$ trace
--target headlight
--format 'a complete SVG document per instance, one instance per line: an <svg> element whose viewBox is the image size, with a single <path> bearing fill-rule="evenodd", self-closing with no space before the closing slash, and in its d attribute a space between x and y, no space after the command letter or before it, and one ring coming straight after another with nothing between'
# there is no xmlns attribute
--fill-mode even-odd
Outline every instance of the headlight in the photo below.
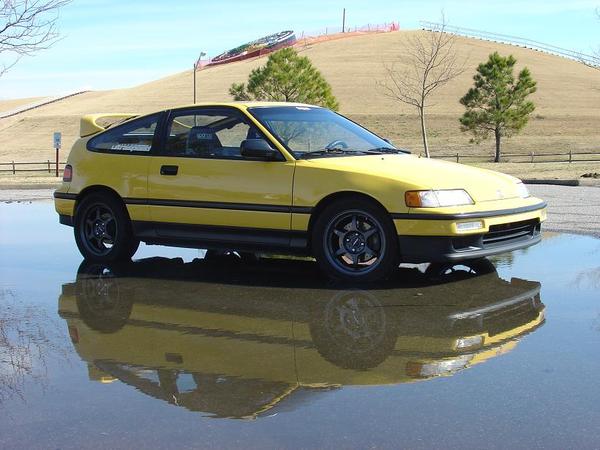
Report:
<svg viewBox="0 0 600 450"><path fill-rule="evenodd" d="M473 200L465 190L461 189L457 189L455 190L439 190L417 191L407 191L405 194L405 202L408 207L418 207L429 208L470 205L474 204Z"/></svg>
<svg viewBox="0 0 600 450"><path fill-rule="evenodd" d="M524 183L520 182L518 183L517 184L517 189L518 195L522 198L528 198L530 195L528 189Z"/></svg>
<svg viewBox="0 0 600 450"><path fill-rule="evenodd" d="M407 362L406 371L409 376L416 378L425 378L439 376L450 375L458 371L466 368L474 356L470 354L468 355L463 355L456 358L426 363L416 362Z"/></svg>
<svg viewBox="0 0 600 450"><path fill-rule="evenodd" d="M474 335L476 336L462 337L457 339L455 345L457 350L464 350L469 349L478 348L482 346L485 338L481 335Z"/></svg>

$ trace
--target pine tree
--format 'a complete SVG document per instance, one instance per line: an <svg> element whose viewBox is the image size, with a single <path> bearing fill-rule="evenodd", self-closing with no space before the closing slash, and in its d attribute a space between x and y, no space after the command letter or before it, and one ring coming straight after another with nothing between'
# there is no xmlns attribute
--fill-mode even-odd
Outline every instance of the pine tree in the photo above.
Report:
<svg viewBox="0 0 600 450"><path fill-rule="evenodd" d="M319 71L313 66L308 57L298 55L294 48L285 48L271 54L268 59L266 65L252 70L249 76L247 84L241 83L233 83L229 90L230 95L236 100L244 101L249 100L296 102L320 105L336 111L340 105L332 93L331 87Z"/></svg>
<svg viewBox="0 0 600 450"><path fill-rule="evenodd" d="M501 138L513 136L523 129L528 122L529 116L536 108L532 101L527 100L528 96L536 91L536 82L532 79L530 71L526 68L522 69L516 81L513 72L517 60L511 55L505 58L495 52L489 56L488 61L479 65L474 80L474 85L459 102L466 107L466 111L460 119L461 131L473 133L472 141L479 142L494 134L496 144L494 161L499 163L501 152Z"/></svg>

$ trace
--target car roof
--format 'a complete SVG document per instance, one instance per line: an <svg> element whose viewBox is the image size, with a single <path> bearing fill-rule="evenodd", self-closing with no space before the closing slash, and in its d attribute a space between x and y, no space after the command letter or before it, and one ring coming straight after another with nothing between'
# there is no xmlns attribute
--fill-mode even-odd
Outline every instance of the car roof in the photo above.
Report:
<svg viewBox="0 0 600 450"><path fill-rule="evenodd" d="M168 109L184 109L197 107L218 106L234 107L240 109L244 109L258 107L283 107L288 106L292 107L296 106L309 107L318 107L320 106L294 102L280 102L258 101L236 101L232 102L199 102L201 103L174 106Z"/></svg>

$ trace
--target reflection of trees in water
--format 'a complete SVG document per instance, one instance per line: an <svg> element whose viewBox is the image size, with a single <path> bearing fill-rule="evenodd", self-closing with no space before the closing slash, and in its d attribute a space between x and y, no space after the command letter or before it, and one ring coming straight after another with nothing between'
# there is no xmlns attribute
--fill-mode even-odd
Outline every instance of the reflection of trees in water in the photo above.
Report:
<svg viewBox="0 0 600 450"><path fill-rule="evenodd" d="M578 289L585 289L600 290L600 267L596 268L590 269L579 272L572 283L572 286Z"/></svg>
<svg viewBox="0 0 600 450"><path fill-rule="evenodd" d="M489 257L489 260L493 262L493 264L497 267L512 267L512 266L514 262L514 256L513 252L509 252L511 253L506 253L498 255L494 255Z"/></svg>
<svg viewBox="0 0 600 450"><path fill-rule="evenodd" d="M23 398L23 386L26 381L33 380L44 385L47 372L46 362L50 356L59 355L66 359L66 348L55 342L66 342L59 331L58 323L50 319L45 311L38 306L25 304L10 290L0 290L0 404L15 396Z"/></svg>
<svg viewBox="0 0 600 450"><path fill-rule="evenodd" d="M598 292L600 289L600 267L597 268L585 270L578 273L571 285L573 288L582 290L587 289ZM592 326L595 330L600 331L600 314L599 312L594 320Z"/></svg>

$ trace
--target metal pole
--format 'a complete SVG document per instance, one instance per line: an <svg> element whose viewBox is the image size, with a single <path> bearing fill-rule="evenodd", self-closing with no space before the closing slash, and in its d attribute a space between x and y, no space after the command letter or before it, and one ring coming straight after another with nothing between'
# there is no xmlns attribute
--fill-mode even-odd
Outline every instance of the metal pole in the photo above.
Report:
<svg viewBox="0 0 600 450"><path fill-rule="evenodd" d="M347 9L343 8L343 18L342 33L345 33L345 29L346 15L346 10Z"/></svg>
<svg viewBox="0 0 600 450"><path fill-rule="evenodd" d="M196 63L194 63L193 68L193 103L196 104L196 67L197 67Z"/></svg>
<svg viewBox="0 0 600 450"><path fill-rule="evenodd" d="M56 177L59 177L59 149L57 146L56 151Z"/></svg>

